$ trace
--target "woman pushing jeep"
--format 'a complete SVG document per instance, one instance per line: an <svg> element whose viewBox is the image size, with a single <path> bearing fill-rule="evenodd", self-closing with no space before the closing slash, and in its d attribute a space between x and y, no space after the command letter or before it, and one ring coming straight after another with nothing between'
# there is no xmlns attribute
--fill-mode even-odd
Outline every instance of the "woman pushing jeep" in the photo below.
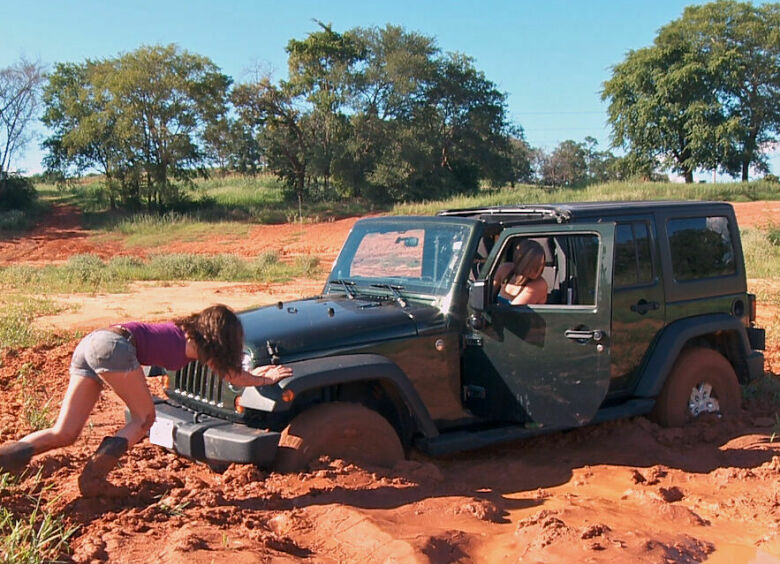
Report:
<svg viewBox="0 0 780 564"><path fill-rule="evenodd" d="M108 495L115 496L127 495L129 490L109 484L105 478L124 453L147 434L155 420L155 408L142 366L160 366L169 370L178 370L193 360L205 364L229 383L236 386L266 386L292 375L292 370L284 366L261 365L250 372L241 367L244 332L240 320L231 309L223 305L214 305L199 312L170 322L154 323L129 322L93 331L78 344L72 356L69 384L56 422L53 427L31 433L19 440L0 445L0 471L19 472L25 468L33 456L75 443L98 399L104 383L113 389L129 410L130 418L126 425L113 436L104 438L97 450L88 462L79 479L79 489L84 496Z"/></svg>

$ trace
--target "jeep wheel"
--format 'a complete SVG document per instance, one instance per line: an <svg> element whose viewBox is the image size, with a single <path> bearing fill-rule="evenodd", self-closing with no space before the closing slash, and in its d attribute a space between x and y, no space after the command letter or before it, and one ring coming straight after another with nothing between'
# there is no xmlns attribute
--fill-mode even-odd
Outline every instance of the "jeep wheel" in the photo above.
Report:
<svg viewBox="0 0 780 564"><path fill-rule="evenodd" d="M339 402L318 405L299 414L282 432L275 463L275 469L282 472L293 472L306 469L309 463L323 455L369 465L390 467L397 461L404 458L404 451L398 436L394 429L387 420L378 413L360 404Z"/></svg>
<svg viewBox="0 0 780 564"><path fill-rule="evenodd" d="M656 402L654 417L659 424L666 427L677 427L682 426L704 414L713 414L720 418L732 416L738 412L741 402L741 392L734 369L725 357L713 350L704 348L695 348L683 352L677 360Z"/></svg>

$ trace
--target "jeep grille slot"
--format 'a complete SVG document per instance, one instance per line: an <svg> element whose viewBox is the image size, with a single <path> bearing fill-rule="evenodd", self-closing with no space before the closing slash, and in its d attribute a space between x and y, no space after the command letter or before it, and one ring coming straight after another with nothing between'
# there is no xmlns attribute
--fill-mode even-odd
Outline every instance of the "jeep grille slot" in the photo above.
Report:
<svg viewBox="0 0 780 564"><path fill-rule="evenodd" d="M223 407L221 378L212 371L206 366L197 361L193 361L175 373L172 392L175 394L207 403L219 407Z"/></svg>

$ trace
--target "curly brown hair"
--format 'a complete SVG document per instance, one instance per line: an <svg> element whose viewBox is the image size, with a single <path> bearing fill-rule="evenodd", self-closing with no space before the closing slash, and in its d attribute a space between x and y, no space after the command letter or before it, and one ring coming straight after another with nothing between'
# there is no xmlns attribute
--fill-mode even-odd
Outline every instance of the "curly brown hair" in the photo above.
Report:
<svg viewBox="0 0 780 564"><path fill-rule="evenodd" d="M216 371L221 375L241 369L244 333L241 323L233 310L223 304L218 304L183 318L174 321L195 343L200 357L199 361L203 363L210 361Z"/></svg>

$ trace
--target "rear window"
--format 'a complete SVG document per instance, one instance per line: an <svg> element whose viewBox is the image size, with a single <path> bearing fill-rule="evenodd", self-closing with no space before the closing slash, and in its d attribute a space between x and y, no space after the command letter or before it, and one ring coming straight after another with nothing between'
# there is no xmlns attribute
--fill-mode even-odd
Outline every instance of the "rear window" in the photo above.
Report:
<svg viewBox="0 0 780 564"><path fill-rule="evenodd" d="M667 231L670 243L673 275L677 281L690 281L732 275L736 273L736 262L728 218L720 216L713 216L668 220Z"/></svg>
<svg viewBox="0 0 780 564"><path fill-rule="evenodd" d="M650 248L649 230L646 223L642 222L624 224L617 224L616 235L613 281L615 286L619 288L651 283L653 279L653 267Z"/></svg>

